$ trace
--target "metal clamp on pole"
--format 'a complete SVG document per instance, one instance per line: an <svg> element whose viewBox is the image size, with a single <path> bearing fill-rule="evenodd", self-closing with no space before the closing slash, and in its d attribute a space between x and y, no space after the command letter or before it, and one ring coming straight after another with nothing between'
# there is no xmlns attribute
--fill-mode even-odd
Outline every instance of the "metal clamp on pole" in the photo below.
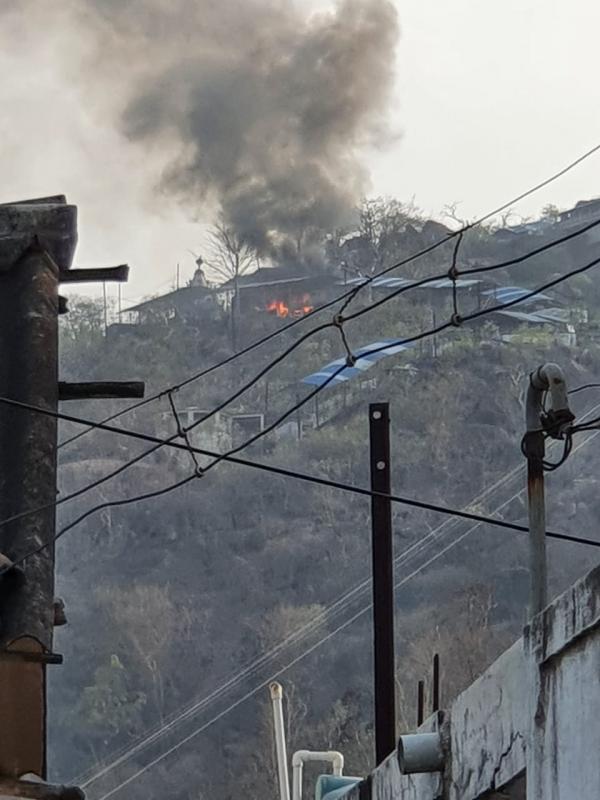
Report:
<svg viewBox="0 0 600 800"><path fill-rule="evenodd" d="M526 407L526 433L523 440L523 451L527 459L527 476L530 541L530 593L529 612L532 617L542 611L547 604L547 577L544 466L546 436L557 439L563 438L574 417L569 407L567 387L563 372L558 365L550 363L539 367L530 377L527 394ZM548 394L550 398L550 408L544 409L544 398Z"/></svg>
<svg viewBox="0 0 600 800"><path fill-rule="evenodd" d="M553 438L558 439L562 438L567 428L574 421L574 416L569 407L567 386L563 371L559 366L553 363L549 363L541 366L530 375L526 405L526 411L527 433L544 431ZM543 401L545 394L549 394L551 403L550 408L544 409Z"/></svg>

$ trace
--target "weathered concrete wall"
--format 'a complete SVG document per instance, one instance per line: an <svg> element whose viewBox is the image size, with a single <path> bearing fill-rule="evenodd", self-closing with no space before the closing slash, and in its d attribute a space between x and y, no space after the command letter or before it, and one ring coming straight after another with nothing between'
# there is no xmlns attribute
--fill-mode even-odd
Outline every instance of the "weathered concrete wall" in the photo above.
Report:
<svg viewBox="0 0 600 800"><path fill-rule="evenodd" d="M527 669L522 640L519 640L494 663L485 673L457 698L451 709L451 741L452 777L449 797L453 800L469 800L479 797L486 792L500 787L525 769L525 748L528 719Z"/></svg>
<svg viewBox="0 0 600 800"><path fill-rule="evenodd" d="M391 755L363 784L348 795L349 800L481 800L497 797L524 798L522 774L527 773L527 800L569 800L600 797L600 570L599 566L555 601L533 621L522 639L506 652L455 701L441 728L444 740L449 744L445 774L405 776L400 773L396 754ZM421 728L422 732L438 730L441 718L434 717ZM505 793L494 793L510 784Z"/></svg>
<svg viewBox="0 0 600 800"><path fill-rule="evenodd" d="M444 797L443 789L444 785L443 774L433 774L401 775L397 755L395 751L379 766L362 786L354 788L347 796L349 800L416 800L433 800ZM420 733L441 732L447 737L446 727L442 713L434 715L424 722L419 729Z"/></svg>
<svg viewBox="0 0 600 800"><path fill-rule="evenodd" d="M531 713L534 722L528 754L528 799L540 800L568 800L579 797L600 797L600 567L576 584L533 621L525 636L525 644L531 663L532 680Z"/></svg>

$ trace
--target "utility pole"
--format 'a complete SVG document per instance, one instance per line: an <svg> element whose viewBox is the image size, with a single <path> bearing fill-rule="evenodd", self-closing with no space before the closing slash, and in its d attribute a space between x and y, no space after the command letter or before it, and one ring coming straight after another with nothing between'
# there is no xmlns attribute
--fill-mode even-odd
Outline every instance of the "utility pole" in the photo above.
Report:
<svg viewBox="0 0 600 800"><path fill-rule="evenodd" d="M0 329L0 394L53 410L58 407L58 307L59 271L70 267L76 243L76 208L66 204L65 198L49 198L48 203L18 204L0 207ZM55 660L52 655L54 600L54 553L52 547L28 560L21 574L11 570L1 577L0 662L0 777L17 779L27 772L46 777L46 664ZM4 519L29 508L52 504L56 499L56 448L57 422L53 418L8 408L0 416L0 517ZM54 537L55 515L53 507L0 528L0 552L12 561Z"/></svg>
<svg viewBox="0 0 600 800"><path fill-rule="evenodd" d="M396 747L395 696L394 615L394 590L392 524L391 501L387 498L373 495L371 503L372 514L373 625L374 635L374 691L376 763L380 764ZM389 495L391 490L390 441L389 432L389 403L374 403L369 408L371 491Z"/></svg>
<svg viewBox="0 0 600 800"><path fill-rule="evenodd" d="M103 308L104 330L104 336L106 337L107 333L108 323L107 296L106 289L106 281L103 281Z"/></svg>
<svg viewBox="0 0 600 800"><path fill-rule="evenodd" d="M46 778L46 666L63 662L53 651L53 627L64 622L62 608L54 596L54 553L57 447L57 419L15 408L4 408L0 414L0 520L33 508L42 509L0 527L0 794L33 797L76 798L80 790L36 784ZM59 296L59 285L70 268L77 240L77 209L62 196L0 205L0 395L55 411L69 384L58 384L58 315L67 308ZM104 279L124 279L122 268L101 270ZM44 544L48 546L16 568L13 563ZM79 384L78 397L87 397L84 384ZM85 270L74 270L82 280L88 280Z"/></svg>
<svg viewBox="0 0 600 800"><path fill-rule="evenodd" d="M529 614L531 618L540 612L547 606L547 570L544 472L545 444L546 435L557 439L563 438L565 427L573 421L574 417L569 407L566 381L562 370L558 365L550 363L539 367L530 377L528 387L526 403L526 432L523 442L523 449L527 459L527 476L529 531L529 557L530 579ZM544 411L544 396L549 393L551 404L549 410Z"/></svg>

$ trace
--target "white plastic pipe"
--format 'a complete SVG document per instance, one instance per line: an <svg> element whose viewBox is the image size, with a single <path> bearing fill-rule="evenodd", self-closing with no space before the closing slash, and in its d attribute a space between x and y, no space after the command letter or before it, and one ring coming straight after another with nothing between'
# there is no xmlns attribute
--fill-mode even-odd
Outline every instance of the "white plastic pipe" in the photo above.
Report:
<svg viewBox="0 0 600 800"><path fill-rule="evenodd" d="M331 763L333 774L337 776L341 776L343 772L344 758L342 754L336 751L314 751L302 750L294 753L292 760L293 773L292 786L292 800L302 800L303 786L303 765L307 762L324 762Z"/></svg>
<svg viewBox="0 0 600 800"><path fill-rule="evenodd" d="M283 713L283 691L282 687L279 683L275 682L270 685L270 691L273 709L273 713L275 740L279 782L280 796L280 800L290 800L289 776L288 771L284 718Z"/></svg>

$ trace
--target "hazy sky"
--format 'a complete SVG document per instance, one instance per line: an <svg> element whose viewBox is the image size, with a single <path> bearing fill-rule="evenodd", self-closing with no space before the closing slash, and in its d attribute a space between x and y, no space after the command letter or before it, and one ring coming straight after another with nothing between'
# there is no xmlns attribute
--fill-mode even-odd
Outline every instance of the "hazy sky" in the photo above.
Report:
<svg viewBox="0 0 600 800"><path fill-rule="evenodd" d="M438 213L445 203L458 201L462 216L480 215L556 170L600 141L600 105L598 96L600 5L592 0L503 0L436 0L397 0L402 32L398 50L396 99L391 115L399 137L385 149L365 156L372 175L373 192L414 200L429 213ZM158 179L157 159L149 159L141 146L128 142L115 128L113 120L98 113L93 94L70 77L59 54L86 46L69 31L48 30L42 25L21 25L15 20L5 29L0 54L1 146L2 201L61 192L80 208L78 266L98 266L129 262L133 273L123 297L134 299L168 285L174 278L177 261L185 279L193 273L193 260L187 251L202 249L202 225L190 221L174 202L150 190ZM563 207L600 193L600 154L519 207L521 214L533 215L548 201Z"/></svg>

